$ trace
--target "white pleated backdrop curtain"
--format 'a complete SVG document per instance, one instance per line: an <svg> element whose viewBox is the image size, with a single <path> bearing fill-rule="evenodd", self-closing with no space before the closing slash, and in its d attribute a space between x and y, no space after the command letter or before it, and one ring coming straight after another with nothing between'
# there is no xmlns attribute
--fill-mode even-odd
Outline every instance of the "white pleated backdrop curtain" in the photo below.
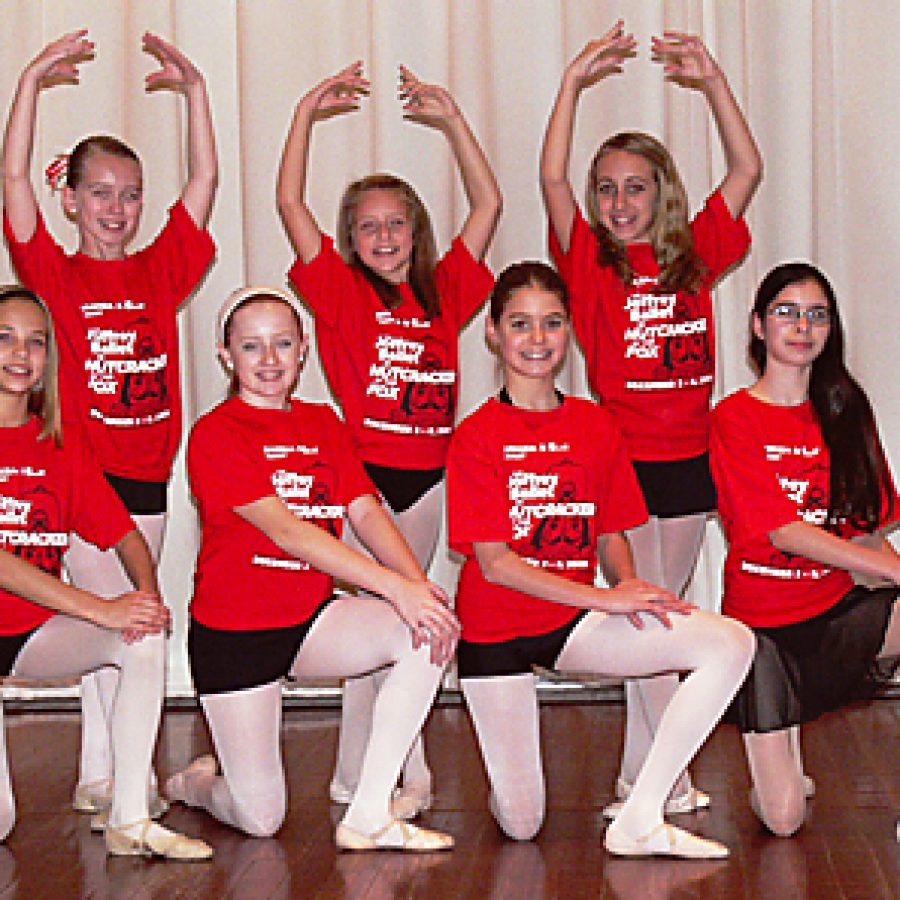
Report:
<svg viewBox="0 0 900 900"><path fill-rule="evenodd" d="M537 163L543 130L565 63L621 16L640 41L640 57L581 98L571 172L580 193L589 160L601 139L621 128L645 129L664 139L678 162L695 210L722 176L724 159L703 96L665 83L660 67L649 62L649 38L667 28L699 32L722 65L763 149L765 179L748 215L755 243L748 259L717 290L719 354L718 396L750 381L745 352L747 317L754 287L773 263L801 257L821 264L836 285L848 331L850 364L873 398L891 461L900 460L900 408L894 362L900 353L898 292L900 181L894 176L900 148L898 40L900 36L900 4L887 0L453 0L8 0L0 4L0 101L6 111L21 68L43 45L63 32L86 26L97 45L96 59L82 68L81 85L49 89L40 99L35 152L35 180L55 153L70 149L80 136L99 130L118 134L137 149L145 163L146 207L137 247L156 234L184 179L184 117L180 97L143 91L143 77L155 64L139 50L146 29L175 41L204 71L211 95L221 163L221 184L211 223L219 257L182 319L185 400L188 422L222 399L226 382L213 354L213 321L224 296L246 282L282 285L293 257L275 211L274 186L281 146L297 99L314 83L355 59L363 59L373 90L360 111L316 125L310 169L310 201L323 228L333 231L339 197L349 180L380 169L395 172L415 184L430 210L441 247L447 247L465 215L465 200L445 139L433 130L404 121L396 97L397 67L402 61L421 77L450 87L483 145L504 192L505 209L488 261L496 271L519 258L546 258L546 224L538 190ZM184 623L199 532L179 458L170 493L170 520L162 566L162 585L178 623L171 642L170 695L190 692L184 645ZM481 314L462 335L461 414L468 413L498 387L496 367L484 344ZM718 527L711 523L690 596L709 609L718 606L723 547ZM54 234L72 248L76 239L55 198L43 189L41 203ZM331 399L314 352L301 381L300 394L316 401ZM576 351L561 381L565 390L585 392L583 361ZM433 566L433 576L452 589L457 571L443 544ZM6 253L0 253L0 277L14 278Z"/></svg>

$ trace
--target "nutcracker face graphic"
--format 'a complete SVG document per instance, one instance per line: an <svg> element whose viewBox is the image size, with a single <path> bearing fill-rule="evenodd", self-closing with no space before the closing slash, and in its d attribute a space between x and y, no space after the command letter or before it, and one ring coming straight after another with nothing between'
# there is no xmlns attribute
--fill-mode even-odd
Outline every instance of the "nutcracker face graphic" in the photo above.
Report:
<svg viewBox="0 0 900 900"><path fill-rule="evenodd" d="M334 536L338 537L338 523L340 516L336 519L333 512L338 509L341 515L343 511L336 502L337 488L337 474L331 466L321 462L316 462L309 467L306 474L312 478L312 484L310 490L310 503L312 511L321 513L318 517L307 519L312 523L320 526Z"/></svg>
<svg viewBox="0 0 900 900"><path fill-rule="evenodd" d="M25 541L14 549L15 554L46 572L58 577L61 572L61 562L66 542L66 535L62 535L57 532L60 520L60 507L56 495L43 487L36 487L23 493L21 497L22 502L28 506L26 524L24 529Z"/></svg>
<svg viewBox="0 0 900 900"><path fill-rule="evenodd" d="M419 377L408 384L404 392L401 407L402 412L401 421L407 421L416 425L426 426L446 423L453 415L453 385L444 377L448 367L448 355L446 346L443 342L426 337L419 361Z"/></svg>
<svg viewBox="0 0 900 900"><path fill-rule="evenodd" d="M689 295L677 298L674 321L676 325L684 323L703 323L704 327L696 330L691 328L676 329L677 333L667 336L664 341L661 367L664 373L679 378L709 373L712 363L710 351L708 330L705 326L705 319L700 312L698 298Z"/></svg>
<svg viewBox="0 0 900 900"><path fill-rule="evenodd" d="M587 475L582 466L566 460L551 467L547 473L555 482L553 502L550 507L550 513L539 520L530 540L532 548L528 554L537 559L575 559L581 557L591 547L591 532L589 518L583 514L580 502L586 498Z"/></svg>
<svg viewBox="0 0 900 900"><path fill-rule="evenodd" d="M124 374L119 400L124 412L134 416L141 416L155 413L165 405L167 398L167 388L165 378L165 357L158 334L149 319L141 317L128 324L135 333L134 358L133 370Z"/></svg>

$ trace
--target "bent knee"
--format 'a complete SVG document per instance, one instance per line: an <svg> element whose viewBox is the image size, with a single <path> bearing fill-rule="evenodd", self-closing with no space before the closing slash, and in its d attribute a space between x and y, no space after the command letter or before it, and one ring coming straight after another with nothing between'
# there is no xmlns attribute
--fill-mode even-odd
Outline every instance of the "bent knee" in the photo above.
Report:
<svg viewBox="0 0 900 900"><path fill-rule="evenodd" d="M277 805L270 805L262 806L256 805L239 809L237 816L239 828L252 837L268 838L274 836L283 824L286 813L286 806L284 802Z"/></svg>
<svg viewBox="0 0 900 900"><path fill-rule="evenodd" d="M762 820L767 829L777 836L782 837L791 837L801 828L805 820L805 810L801 811L763 811Z"/></svg>
<svg viewBox="0 0 900 900"><path fill-rule="evenodd" d="M545 811L543 802L529 803L502 803L492 796L491 803L491 810L499 826L505 834L513 840L522 841L529 841L537 835L543 823Z"/></svg>
<svg viewBox="0 0 900 900"><path fill-rule="evenodd" d="M735 619L720 614L710 614L716 616L716 640L708 645L708 651L718 656L717 665L729 666L746 671L749 667L754 657L756 649L756 637L752 629Z"/></svg>
<svg viewBox="0 0 900 900"><path fill-rule="evenodd" d="M777 836L782 837L791 837L801 828L805 821L806 815L806 804L805 799L801 801L794 800L786 802L782 800L778 802L765 804L761 803L754 792L750 802L755 812L767 829Z"/></svg>

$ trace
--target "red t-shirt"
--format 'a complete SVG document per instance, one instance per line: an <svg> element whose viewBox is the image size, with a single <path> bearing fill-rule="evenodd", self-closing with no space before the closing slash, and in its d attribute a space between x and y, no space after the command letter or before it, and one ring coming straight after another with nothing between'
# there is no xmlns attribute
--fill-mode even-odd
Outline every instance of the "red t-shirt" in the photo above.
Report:
<svg viewBox="0 0 900 900"><path fill-rule="evenodd" d="M333 579L279 548L261 531L234 512L234 508L271 496L279 496L297 517L313 523L339 538L347 505L359 495L377 493L353 451L347 429L330 407L292 400L290 410L260 409L232 397L198 420L190 435L187 454L189 476L202 524L202 540L197 566L191 615L202 624L219 629L238 630L287 627L305 622L333 591Z"/></svg>
<svg viewBox="0 0 900 900"><path fill-rule="evenodd" d="M772 531L799 519L821 527L826 521L830 488L830 456L810 402L789 408L762 402L744 389L724 399L712 413L711 465L718 492L720 513L730 547L725 566L724 612L754 627L774 627L810 619L835 605L854 584L849 573L817 561L779 551L768 538ZM847 537L859 532L845 522L841 535Z"/></svg>
<svg viewBox="0 0 900 900"><path fill-rule="evenodd" d="M660 294L656 290L659 267L649 242L626 247L635 276L632 284L626 287L613 268L599 265L596 235L579 211L574 220L567 253L563 253L554 231L550 229L550 250L557 267L570 288L574 329L585 351L590 386L616 416L632 457L641 460L671 460L697 457L708 449L709 409L715 370L715 342L711 288L718 278L745 255L751 239L743 218L734 220L720 193L715 191L691 224L696 250L709 269L698 293Z"/></svg>
<svg viewBox="0 0 900 900"><path fill-rule="evenodd" d="M216 252L210 235L197 227L180 201L170 209L168 223L150 246L122 260L97 260L80 253L68 256L50 235L40 214L34 236L24 244L16 240L6 215L3 224L12 260L22 282L45 300L53 316L60 347L60 380L64 419L77 421L88 436L101 469L114 475L144 481L167 481L181 437L181 411L177 308L197 286Z"/></svg>
<svg viewBox="0 0 900 900"><path fill-rule="evenodd" d="M491 399L461 423L451 443L447 461L450 546L466 556L457 592L456 611L463 626L463 639L475 642L498 642L521 636L544 634L571 621L580 609L548 601L486 581L474 553L474 542L503 542L529 563L575 582L595 583L598 536L635 527L647 520L647 511L618 428L609 413L593 402L568 396L556 410L539 412L525 410Z"/></svg>
<svg viewBox="0 0 900 900"><path fill-rule="evenodd" d="M436 268L435 276L441 303L441 315L432 321L426 318L407 283L400 285L404 303L393 311L386 308L360 270L347 264L335 250L332 239L323 235L321 253L307 265L298 259L288 276L315 313L318 346L326 373L341 404L360 457L368 463L406 469L433 469L442 467L453 428L457 394L458 368L458 335L464 324L480 307L493 287L493 277L485 265L475 260L459 237Z"/></svg>
<svg viewBox="0 0 900 900"><path fill-rule="evenodd" d="M115 545L136 526L85 446L68 437L61 448L50 438L38 439L43 423L36 417L19 428L0 428L0 548L26 560L49 574L60 577L62 561L69 545L70 532L77 532L82 538L105 550ZM56 613L51 610L0 588L0 635L22 634L41 625Z"/></svg>

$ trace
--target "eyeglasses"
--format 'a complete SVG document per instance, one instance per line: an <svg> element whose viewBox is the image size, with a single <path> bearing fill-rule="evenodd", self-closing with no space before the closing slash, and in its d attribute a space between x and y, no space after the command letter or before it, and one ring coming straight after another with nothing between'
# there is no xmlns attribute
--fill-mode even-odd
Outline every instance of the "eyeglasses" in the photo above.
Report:
<svg viewBox="0 0 900 900"><path fill-rule="evenodd" d="M812 326L824 326L830 324L831 314L827 306L819 305L805 308L793 303L777 303L769 308L768 314L783 322L797 322L805 318L808 324Z"/></svg>

